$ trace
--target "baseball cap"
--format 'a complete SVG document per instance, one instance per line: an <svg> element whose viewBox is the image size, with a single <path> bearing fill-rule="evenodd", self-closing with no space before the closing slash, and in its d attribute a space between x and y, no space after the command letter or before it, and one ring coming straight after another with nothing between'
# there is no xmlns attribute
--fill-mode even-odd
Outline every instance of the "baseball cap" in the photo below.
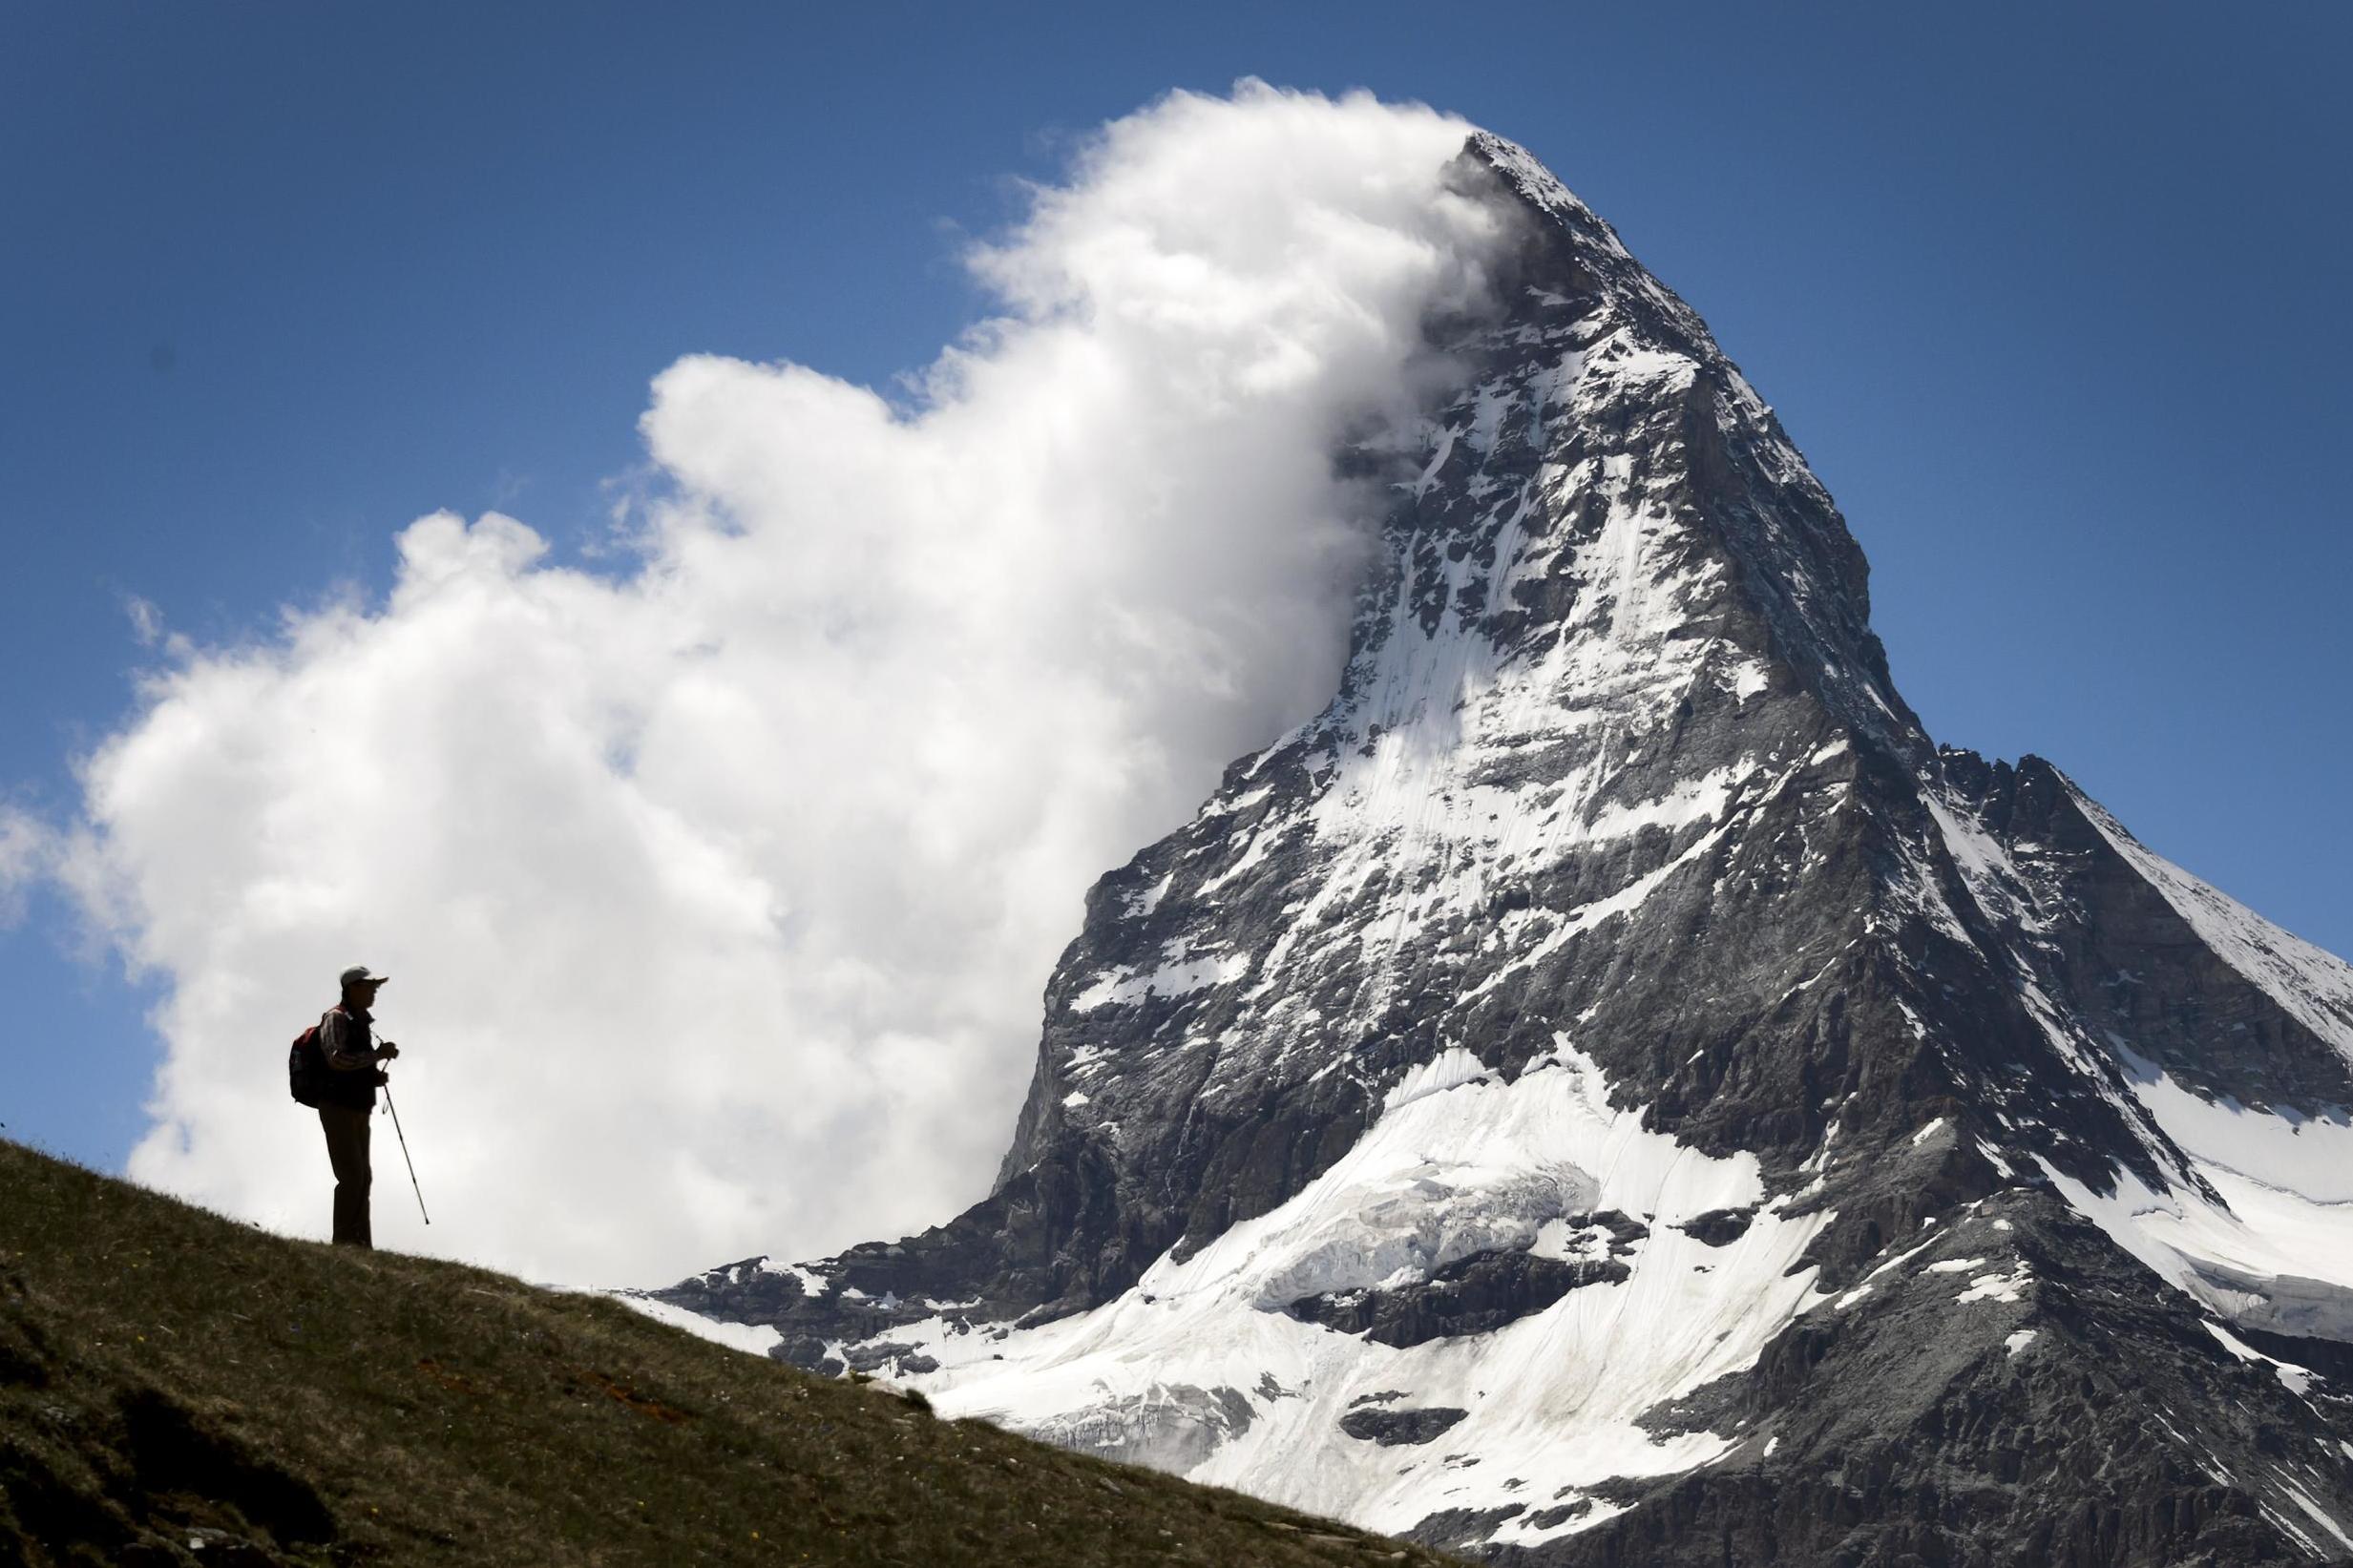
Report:
<svg viewBox="0 0 2353 1568"><path fill-rule="evenodd" d="M389 977L373 974L366 965L348 967L340 972L339 981L342 988L347 989L357 984L371 984L380 985L388 982Z"/></svg>

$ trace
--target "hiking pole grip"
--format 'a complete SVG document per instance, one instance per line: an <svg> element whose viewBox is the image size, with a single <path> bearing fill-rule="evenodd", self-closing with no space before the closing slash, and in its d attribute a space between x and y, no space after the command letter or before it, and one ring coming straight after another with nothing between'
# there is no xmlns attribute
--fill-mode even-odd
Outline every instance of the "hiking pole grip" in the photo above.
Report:
<svg viewBox="0 0 2353 1568"><path fill-rule="evenodd" d="M394 1123L396 1136L404 1156L404 1162L408 1169L425 1224L430 1226L431 1221L424 1202L397 1112L391 1097L388 1080L383 1086L387 1107Z"/></svg>

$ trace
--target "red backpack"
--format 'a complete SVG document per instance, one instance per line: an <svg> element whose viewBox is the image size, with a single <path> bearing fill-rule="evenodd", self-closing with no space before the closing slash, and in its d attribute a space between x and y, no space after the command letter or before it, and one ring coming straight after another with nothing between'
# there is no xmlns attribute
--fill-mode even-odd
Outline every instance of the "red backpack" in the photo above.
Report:
<svg viewBox="0 0 2353 1568"><path fill-rule="evenodd" d="M298 1103L315 1108L326 1102L326 1077L328 1069L319 1038L320 1025L315 1022L293 1039L288 1057L289 1089L292 1098Z"/></svg>

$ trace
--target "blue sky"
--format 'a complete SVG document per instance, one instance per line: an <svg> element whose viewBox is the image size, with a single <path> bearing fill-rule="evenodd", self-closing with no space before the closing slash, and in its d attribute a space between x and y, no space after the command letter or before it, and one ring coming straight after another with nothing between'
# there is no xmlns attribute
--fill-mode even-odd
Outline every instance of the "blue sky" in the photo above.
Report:
<svg viewBox="0 0 2353 1568"><path fill-rule="evenodd" d="M982 307L956 252L1019 210L1019 179L1053 177L1076 136L1176 86L1221 92L1237 77L1429 101L1528 144L1712 324L1838 497L1874 565L1875 616L1903 691L1942 741L2059 762L2159 851L2326 948L2353 951L2353 837L2342 829L2353 559L2342 463L2353 304L2343 289L2353 119L2340 87L2353 25L2341 8L1479 7L998 8L92 6L18 10L0 65L0 799L60 820L75 805L73 759L125 720L142 663L131 602L205 644L267 636L281 607L390 581L393 533L431 509L512 511L572 554L593 542L642 452L635 430L652 375L689 351L788 359L873 385L921 366ZM40 895L0 948L0 1118L11 1133L113 1168L137 1138L157 1048L142 1016L154 996L83 946L56 899Z"/></svg>

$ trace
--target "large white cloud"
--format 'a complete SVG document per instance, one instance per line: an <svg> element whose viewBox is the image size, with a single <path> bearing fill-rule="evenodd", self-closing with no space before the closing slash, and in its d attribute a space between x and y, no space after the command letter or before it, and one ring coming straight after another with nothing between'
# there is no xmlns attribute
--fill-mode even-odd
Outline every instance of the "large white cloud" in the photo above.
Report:
<svg viewBox="0 0 2353 1568"><path fill-rule="evenodd" d="M1005 310L940 357L904 407L806 367L690 357L660 376L641 429L666 482L619 575L546 565L542 540L512 517L429 515L402 531L389 599L302 611L254 646L178 650L131 724L86 762L86 815L67 872L132 960L167 980L153 1129L130 1160L134 1176L288 1231L322 1234L328 1207L319 1134L283 1091L284 1048L352 961L390 972L385 1031L409 1048L394 1084L435 1222L423 1231L379 1121L378 1238L577 1283L657 1283L755 1249L807 1255L941 1220L986 1190L1028 1074L1043 984L1093 878L1188 815L1227 762L1314 711L1335 679L1369 498L1334 480L1330 458L1344 430L1407 412L1424 310L1474 295L1491 217L1440 188L1467 126L1430 111L1242 86L1229 100L1179 94L1103 129L1018 230L971 258Z"/></svg>

